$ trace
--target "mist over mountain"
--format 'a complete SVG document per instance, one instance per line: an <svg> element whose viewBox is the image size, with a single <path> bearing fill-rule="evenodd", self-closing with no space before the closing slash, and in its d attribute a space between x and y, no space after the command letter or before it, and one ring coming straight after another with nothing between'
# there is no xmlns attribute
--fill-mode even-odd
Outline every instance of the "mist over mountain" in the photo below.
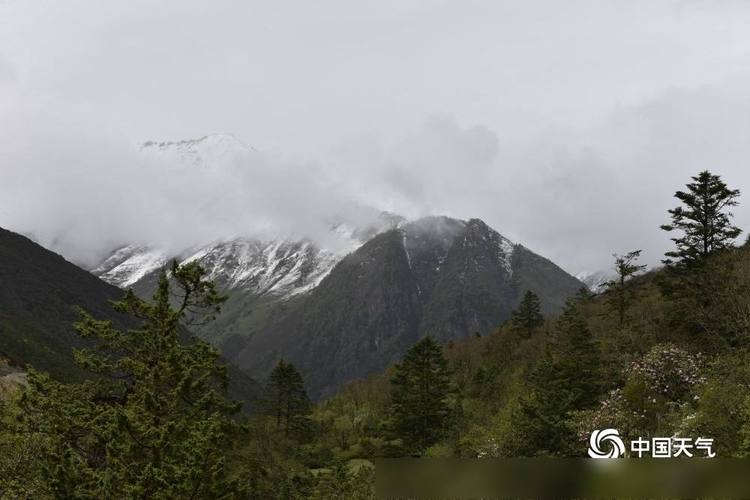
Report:
<svg viewBox="0 0 750 500"><path fill-rule="evenodd" d="M177 250L210 240L265 229L300 238L327 235L326 216L362 206L395 212L411 219L439 213L466 220L475 216L549 257L572 273L607 268L612 253L641 248L644 262L654 266L671 243L660 231L667 199L687 175L717 165L730 183L747 192L750 116L747 24L750 14L747 2L665 1L635 5L589 1L571 6L530 4L511 8L503 3L427 6L392 1L359 9L340 1L326 7L282 8L184 1L180 8L132 3L113 9L87 0L54 7L10 1L0 4L0 138L0 223L88 267L124 244L160 242ZM189 167L178 174L161 160L144 160L142 144L187 141L227 131L257 154L233 173ZM459 37L444 34L470 25ZM750 219L738 212L741 226ZM111 30L100 29L103 18Z"/></svg>
<svg viewBox="0 0 750 500"><path fill-rule="evenodd" d="M131 0L127 2L0 0L0 498L189 498L256 499L489 498L544 497L576 491L578 497L745 498L743 471L731 467L702 481L673 480L696 475L689 459L750 457L750 168L750 0L409 1L239 2L232 0ZM661 483L630 468L620 479L569 473L562 491L558 466L537 468L537 460L582 458L680 458ZM463 464L519 459L534 468L501 482Z"/></svg>
<svg viewBox="0 0 750 500"><path fill-rule="evenodd" d="M208 242L243 236L266 238L308 238L334 250L348 243L329 230L332 224L362 225L363 221L376 218L380 211L360 203L313 165L302 169L258 152L229 134L215 134L194 139L171 142L148 142L136 147L125 147L116 139L97 136L98 148L82 157L77 156L76 141L62 145L58 162L77 166L72 172L53 171L41 178L27 179L13 175L0 184L0 220L12 222L9 227L30 236L44 246L55 249L85 267L90 267L125 245L154 245L170 254ZM25 137L19 140L18 148L33 159L41 154ZM50 202L56 208L51 214L42 201Z"/></svg>
<svg viewBox="0 0 750 500"><path fill-rule="evenodd" d="M378 372L397 360L414 342L428 335L444 343L491 331L510 317L524 292L530 289L540 296L544 314L554 314L584 285L551 262L503 236L478 219L466 221L445 217L427 217L412 221L385 212L364 227L332 226L331 231L349 240L348 250L332 252L308 240L264 240L241 238L212 243L171 255L155 248L129 246L119 249L92 271L101 278L147 297L153 290L159 274L173 257L183 262L198 261L229 297L217 322L196 330L202 337L221 347L226 356L253 377L262 381L281 358L294 363L302 371L311 395L317 398L331 395L345 383Z"/></svg>
<svg viewBox="0 0 750 500"><path fill-rule="evenodd" d="M229 298L220 318L209 326L195 331L219 347L248 374L262 380L279 359L290 359L301 368L315 397L326 396L346 382L373 373L398 360L408 346L427 334L444 342L491 330L508 318L525 290L533 290L541 297L544 313L555 313L583 284L557 266L498 232L478 218L461 219L442 216L409 218L338 198L334 192L317 206L301 205L288 194L275 199L277 192L265 194L268 205L259 214L234 210L244 204L245 187L261 169L271 169L263 175L280 176L260 153L231 135L221 134L180 141L149 141L140 146L138 168L150 168L155 178L165 180L166 199L187 211L180 214L166 210L157 217L178 218L161 233L152 232L160 226L147 219L146 230L133 233L133 239L120 242L87 267L103 280L122 288L131 288L146 297L152 293L159 274L174 258L181 262L198 261ZM339 366L334 373L316 370L322 356L330 358L326 365ZM322 195L312 183L300 199ZM262 217L277 209L273 217Z"/></svg>

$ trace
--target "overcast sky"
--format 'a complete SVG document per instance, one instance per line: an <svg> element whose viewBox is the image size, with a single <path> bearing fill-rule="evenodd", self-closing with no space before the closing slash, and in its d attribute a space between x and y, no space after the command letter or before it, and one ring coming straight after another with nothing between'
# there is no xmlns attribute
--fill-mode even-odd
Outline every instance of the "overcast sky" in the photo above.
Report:
<svg viewBox="0 0 750 500"><path fill-rule="evenodd" d="M710 169L750 196L750 7L747 0L435 1L194 1L0 0L0 226L27 233L78 262L92 262L112 245L130 239L154 239L171 231L207 239L253 217L277 224L281 232L303 233L311 213L317 216L349 203L361 203L414 217L435 214L482 218L503 234L551 258L573 273L608 266L611 253L643 248L645 262L656 264L670 241L657 227L665 221L673 192L701 169ZM153 173L159 166L139 166L138 144L146 140L175 140L228 132L260 151L264 159L234 181L226 172L213 183L189 176L179 182L180 197L169 176ZM234 192L220 208L242 214L213 225L209 219L178 230L173 226L196 212L195 199L206 195L207 187ZM736 209L737 223L750 229L750 200Z"/></svg>

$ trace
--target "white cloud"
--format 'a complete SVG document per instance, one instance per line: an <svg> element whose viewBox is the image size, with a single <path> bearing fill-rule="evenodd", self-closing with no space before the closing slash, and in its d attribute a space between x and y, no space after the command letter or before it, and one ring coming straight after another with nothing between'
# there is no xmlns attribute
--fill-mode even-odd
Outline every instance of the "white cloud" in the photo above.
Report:
<svg viewBox="0 0 750 500"><path fill-rule="evenodd" d="M750 99L750 9L746 2L679 1L479 2L387 1L364 5L344 1L256 3L136 0L129 2L10 0L0 6L0 225L31 234L77 261L90 261L113 245L132 239L163 240L175 247L194 241L272 227L281 233L322 235L325 217L364 204L415 216L431 213L480 218L573 271L608 266L610 253L643 248L646 261L656 264L668 241L659 231L673 192L704 167L723 174L729 183L750 193L748 168ZM135 145L147 139L190 138L228 130L265 153L247 166L210 173L170 174L170 166L145 163ZM747 210L740 206L738 221L748 226Z"/></svg>

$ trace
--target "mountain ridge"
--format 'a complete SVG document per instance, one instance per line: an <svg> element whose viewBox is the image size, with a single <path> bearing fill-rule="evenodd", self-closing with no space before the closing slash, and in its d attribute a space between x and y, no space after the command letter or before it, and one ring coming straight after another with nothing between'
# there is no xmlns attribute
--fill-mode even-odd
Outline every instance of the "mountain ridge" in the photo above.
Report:
<svg viewBox="0 0 750 500"><path fill-rule="evenodd" d="M91 270L103 279L147 297L153 289L159 272L172 259L199 262L229 297L221 317L209 327L195 332L216 345L251 376L261 381L280 358L294 362L305 376L313 397L324 397L349 380L365 376L396 361L410 345L427 334L446 342L493 329L508 318L525 290L534 290L540 297L544 314L554 314L583 284L551 262L507 238L477 218L462 220L445 216L429 216L410 221L397 214L361 207L350 207L323 223L328 232L315 238L281 236L275 238L234 235L171 252L152 242L123 245ZM214 135L192 140L173 142L148 142L141 151L166 165L200 166L232 170L242 166L241 161L253 161L254 151L232 136Z"/></svg>
<svg viewBox="0 0 750 500"><path fill-rule="evenodd" d="M442 342L457 340L477 333L485 334L506 321L526 290L534 290L540 297L543 311L548 315L559 311L567 298L575 294L583 284L550 261L505 238L478 219L463 221L447 218L430 218L413 222L378 235L340 261L320 285L291 305L283 317L242 340L231 339L234 362L256 376L261 378L280 357L296 364L305 377L313 397L320 398L333 394L343 383L372 374L399 360L405 350L427 334ZM437 236L433 231L436 221L446 229Z"/></svg>
<svg viewBox="0 0 750 500"><path fill-rule="evenodd" d="M115 313L111 303L122 298L123 291L69 262L62 256L44 248L25 236L0 228L0 358L8 358L17 364L28 365L49 373L56 378L67 381L82 379L90 375L74 366L73 349L92 345L75 332L73 325L79 318L76 308L81 307L98 319L110 319L116 328L127 329L135 326L132 318ZM245 410L250 410L260 392L260 387L242 371L230 363L228 370L230 377L229 396L244 402Z"/></svg>
<svg viewBox="0 0 750 500"><path fill-rule="evenodd" d="M566 300L584 285L547 259L506 238L479 219L460 220L444 216L430 216L411 221L389 214L390 223L367 229L348 227L347 235L365 235L353 241L351 252L327 253L308 240L264 242L241 238L184 252L183 261L198 260L229 296L223 316L209 328L198 330L199 335L221 347L229 358L254 378L262 380L279 359L284 358L299 366L314 397L325 397L348 380L363 377L394 362L412 344L427 334L446 342L489 331L509 318L525 290L533 290L540 296L543 310L547 315L559 311ZM130 284L138 294L149 295L161 268L169 262L165 255L147 272L133 268L131 276L140 277ZM104 279L117 279L117 273L100 268L96 271ZM324 358L328 367L324 374L315 368ZM147 253L136 258L153 265ZM272 258L283 247L282 258ZM250 259L254 263L252 268L243 265ZM324 255L327 260L317 260L312 257ZM362 336L350 333L362 329ZM308 265L310 273L300 272Z"/></svg>

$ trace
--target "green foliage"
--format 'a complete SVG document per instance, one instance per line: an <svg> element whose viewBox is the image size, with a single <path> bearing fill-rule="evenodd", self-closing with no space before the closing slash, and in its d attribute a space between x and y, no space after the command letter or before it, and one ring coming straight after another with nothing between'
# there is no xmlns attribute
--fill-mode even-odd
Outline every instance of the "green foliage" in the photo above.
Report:
<svg viewBox="0 0 750 500"><path fill-rule="evenodd" d="M396 365L394 374L391 380L391 392L392 404L391 409L393 430L396 437L401 438L408 447L416 452L420 452L447 436L451 430L455 408L455 394L451 387L450 374L446 360L439 345L429 337L425 337L409 350L400 364Z"/></svg>
<svg viewBox="0 0 750 500"><path fill-rule="evenodd" d="M374 469L370 463L336 463L329 469L321 472L318 482L312 490L309 498L316 500L365 500L374 499L373 480Z"/></svg>
<svg viewBox="0 0 750 500"><path fill-rule="evenodd" d="M531 373L528 380L529 392L514 409L510 416L511 428L515 433L511 437L513 441L502 443L505 452L513 456L530 456L560 453L567 448L571 433L566 424L566 415L569 410L564 381L558 377L556 364L549 349L543 358Z"/></svg>
<svg viewBox="0 0 750 500"><path fill-rule="evenodd" d="M599 404L597 408L579 412L574 419L574 425L577 429L579 441L584 443L592 429L615 428L628 439L634 439L640 436L655 436L672 435L682 429L682 420L686 413L690 412L695 399L694 392L704 381L703 373L704 361L702 354L696 354L670 343L654 345L643 357L632 362L623 372L624 383L610 392Z"/></svg>
<svg viewBox="0 0 750 500"><path fill-rule="evenodd" d="M529 337L540 327L544 324L544 318L541 312L541 303L539 298L536 294L529 290L525 294L517 310L513 311L511 320L514 327L525 336Z"/></svg>
<svg viewBox="0 0 750 500"><path fill-rule="evenodd" d="M677 191L674 196L683 204L670 210L671 224L661 225L662 229L669 232L677 230L682 232L682 236L672 238L677 248L665 254L667 258L663 262L669 266L688 267L703 262L709 255L732 246L734 239L741 233L740 229L731 224L732 213L726 210L738 204L739 190L730 190L719 176L704 170L692 178L693 182L687 184L687 191Z"/></svg>
<svg viewBox="0 0 750 500"><path fill-rule="evenodd" d="M719 357L710 365L704 380L697 388L693 397L694 404L698 407L685 414L678 430L687 435L709 436L715 438L715 447L718 454L722 457L744 455L749 451L746 440L748 425L750 421L747 404L750 397L750 354L744 349L728 355Z"/></svg>
<svg viewBox="0 0 750 500"><path fill-rule="evenodd" d="M204 271L196 263L179 266L175 263L171 270L172 285L164 272L151 302L140 299L131 292L114 304L116 311L139 319L139 327L124 331L116 329L110 321L100 321L83 311L76 328L80 335L95 342L95 348L75 351L76 364L96 376L79 384L63 384L33 370L29 374L29 388L23 395L24 420L28 430L49 436L50 446L42 464L55 496L70 498L134 497L165 498L207 497L224 498L240 493L239 486L227 476L226 451L229 437L238 427L233 417L239 405L225 400L226 370L217 363L219 353L205 342L182 340L182 324L207 321L218 312L224 299L204 277Z"/></svg>
<svg viewBox="0 0 750 500"><path fill-rule="evenodd" d="M556 329L557 342L548 346L543 357L528 376L528 392L523 396L511 414L511 427L515 432L510 441L502 444L507 454L526 456L557 454L567 455L577 453L570 448L575 443L573 430L569 423L569 419L573 412L580 411L590 407L598 401L602 386L599 350L584 318L574 302L570 302L557 322Z"/></svg>
<svg viewBox="0 0 750 500"><path fill-rule="evenodd" d="M635 299L634 287L630 286L628 282L631 278L643 270L647 266L636 264L642 250L635 250L622 255L614 254L615 260L615 269L617 273L617 279L609 281L603 285L608 296L609 302L615 309L617 313L620 327L624 324L627 310L631 306Z"/></svg>
<svg viewBox="0 0 750 500"><path fill-rule="evenodd" d="M225 375L214 350L202 342L188 340L180 324L200 325L217 313L223 300L196 265L172 268L172 281L181 292L176 298L165 275L151 303L129 294L115 305L118 311L136 318L140 324L127 332L84 313L77 329L92 345L75 353L77 365L95 376L79 383L63 384L32 370L29 374L29 388L23 395L0 400L0 498L91 498L124 496L279 499L328 498L372 498L373 472L367 458L418 455L433 457L577 456L583 454L591 430L614 427L625 437L668 435L713 437L720 456L750 455L750 360L747 341L750 330L750 247L728 248L734 231L723 208L734 206L737 193L721 187L718 177L703 172L680 198L688 208L674 210L672 229L684 231L668 271L640 275L639 250L615 257L618 276L604 296L581 293L567 305L547 335L533 335L544 324L538 299L529 291L510 322L488 334L440 345L428 337L411 348L401 362L384 373L350 384L334 396L313 406L307 396L302 378L293 365L281 360L271 374L263 410L239 426L233 418L236 407L222 396ZM726 225L703 227L693 219L703 213ZM358 290L343 287L330 292L352 297ZM673 287L667 296L660 293L659 280ZM521 289L542 289L521 281ZM402 252L402 239L393 248Z"/></svg>
<svg viewBox="0 0 750 500"><path fill-rule="evenodd" d="M17 423L22 411L18 403L20 390L5 388L0 382L0 499L41 499L52 498L51 492L43 478L43 471L41 465L48 448L48 440L41 434L23 432Z"/></svg>
<svg viewBox="0 0 750 500"><path fill-rule="evenodd" d="M680 329L690 336L690 341L700 348L714 354L722 353L737 347L747 348L750 340L750 255L749 248L727 250L713 256L700 266L696 266L688 272L673 274L663 280L667 282L669 287L667 298L673 329Z"/></svg>
<svg viewBox="0 0 750 500"><path fill-rule="evenodd" d="M291 434L298 436L303 436L309 428L308 416L311 411L311 403L305 389L302 377L293 364L280 360L269 376L269 383L264 398L266 412L275 419L277 428L284 430L285 437Z"/></svg>

